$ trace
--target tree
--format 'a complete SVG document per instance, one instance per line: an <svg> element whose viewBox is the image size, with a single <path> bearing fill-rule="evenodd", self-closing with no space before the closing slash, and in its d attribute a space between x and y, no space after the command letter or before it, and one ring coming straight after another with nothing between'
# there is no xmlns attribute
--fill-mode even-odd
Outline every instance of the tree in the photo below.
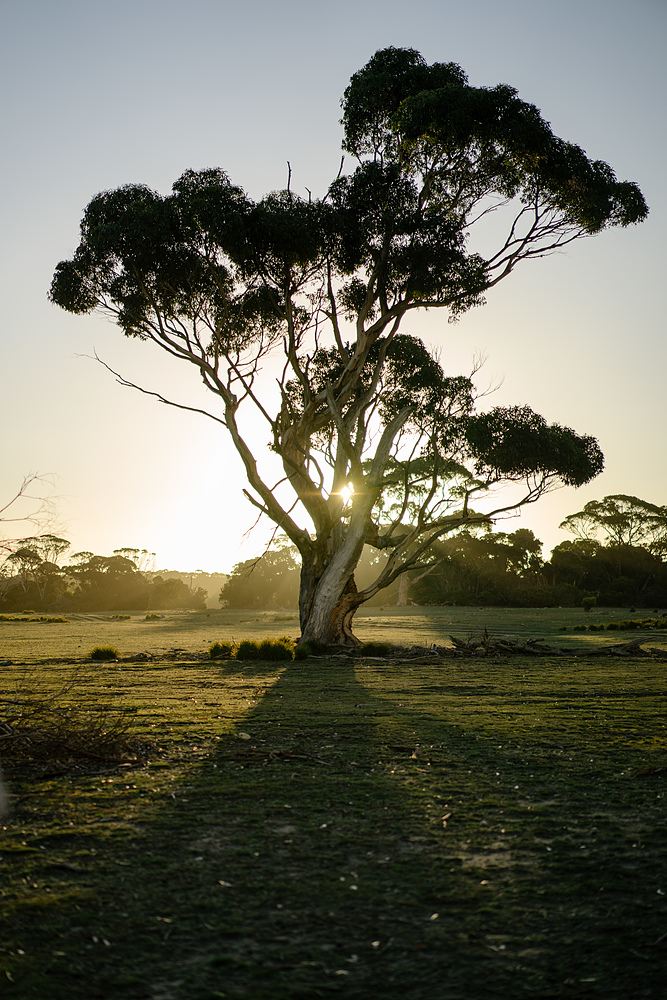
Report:
<svg viewBox="0 0 667 1000"><path fill-rule="evenodd" d="M487 531L476 535L464 530L453 535L438 544L433 553L437 559L430 573L417 581L416 594L420 603L431 604L455 603L460 604L491 604L522 605L534 603L536 590L541 591L538 603L543 604L546 598L542 576L541 542L530 529L519 529L511 534Z"/></svg>
<svg viewBox="0 0 667 1000"><path fill-rule="evenodd" d="M88 610L146 609L149 598L149 586L142 574L138 571L135 561L131 558L115 553L110 557L98 555L88 552L80 552L72 556L72 564L68 566L66 572L75 585L71 600L71 605Z"/></svg>
<svg viewBox="0 0 667 1000"><path fill-rule="evenodd" d="M645 547L637 545L619 544L603 545L595 539L579 539L565 541L554 548L547 568L554 584L570 584L579 589L582 597L586 593L595 593L599 606L614 606L633 604L646 607L664 605L667 601L667 564Z"/></svg>
<svg viewBox="0 0 667 1000"><path fill-rule="evenodd" d="M267 551L258 559L252 559L236 564L220 591L219 598L221 605L233 608L262 607L276 607L285 608L294 607L298 601L299 587L299 575L298 552L292 545L282 544L277 549Z"/></svg>
<svg viewBox="0 0 667 1000"><path fill-rule="evenodd" d="M578 588L593 589L594 569L594 560L601 547L599 542L593 539L578 538L573 541L567 540L557 545L552 552L548 567L552 574L552 585L565 584Z"/></svg>
<svg viewBox="0 0 667 1000"><path fill-rule="evenodd" d="M620 494L607 496L602 499L588 502L581 511L570 515L560 524L560 528L574 533L577 538L585 540L595 539L601 535L608 545L625 546L642 546L655 555L664 555L667 551L667 506L660 507L633 496Z"/></svg>
<svg viewBox="0 0 667 1000"><path fill-rule="evenodd" d="M24 595L33 594L37 602L43 604L47 599L54 600L65 590L62 568L58 564L58 560L70 547L69 540L47 533L40 535L20 539L5 560L5 564L14 574Z"/></svg>
<svg viewBox="0 0 667 1000"><path fill-rule="evenodd" d="M437 357L416 337L400 332L406 317L420 309L443 309L453 318L484 302L484 295L524 260L544 256L580 238L643 220L648 210L636 184L617 181L610 167L555 136L535 107L520 100L512 87L470 87L462 69L453 63L428 65L415 50L389 48L378 52L352 79L343 97L344 150L357 162L350 174L341 169L323 198L300 198L290 186L254 202L219 169L187 171L164 197L139 184L96 195L85 211L75 257L58 265L50 290L50 300L74 314L100 310L112 316L126 335L146 340L193 366L220 408L203 412L226 428L245 468L248 499L283 531L301 554L299 603L302 639L355 643L351 622L357 608L408 570L429 566L432 543L464 524L486 523L503 512L534 501L556 485L586 483L602 469L603 459L595 439L546 421L527 407L496 408L477 415L472 379L445 373ZM485 257L470 248L468 236L496 212L507 212L506 234ZM359 591L354 572L365 544L390 552L374 582ZM266 422L272 451L283 467L278 484L266 455L252 450L248 435L254 411ZM277 383L268 385L261 372L270 356L282 359ZM498 501L497 486L513 483L519 492ZM162 402L197 410L151 391Z"/></svg>
<svg viewBox="0 0 667 1000"><path fill-rule="evenodd" d="M155 572L155 553L148 550L128 547L113 550L113 555L124 557L133 561L137 570L145 577L149 578L153 576Z"/></svg>
<svg viewBox="0 0 667 1000"><path fill-rule="evenodd" d="M191 608L202 610L206 607L206 592L200 587L193 590L181 579L174 577L164 579L158 575L153 578L150 589L149 606L156 609Z"/></svg>

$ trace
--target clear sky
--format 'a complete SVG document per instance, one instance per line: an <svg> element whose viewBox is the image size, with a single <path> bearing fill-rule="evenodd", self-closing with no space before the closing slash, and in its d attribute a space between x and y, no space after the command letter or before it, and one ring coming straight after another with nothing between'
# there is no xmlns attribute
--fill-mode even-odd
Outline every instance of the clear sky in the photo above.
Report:
<svg viewBox="0 0 667 1000"><path fill-rule="evenodd" d="M488 304L449 326L440 314L410 322L409 330L441 348L443 364L453 373L468 371L475 351L486 355L485 380L502 382L493 403L527 403L549 418L598 437L607 459L604 474L582 490L560 490L502 528L532 527L548 549L566 537L556 525L591 498L626 492L658 504L667 504L667 346L665 337L664 272L667 59L667 4L662 0L341 0L333 4L307 0L30 0L3 2L0 42L2 110L0 414L1 418L0 507L28 471L56 474L60 528L74 547L106 554L124 545L156 551L159 567L222 571L262 550L263 527L244 538L256 515L242 496L243 476L222 429L120 386L90 355L94 351L129 380L186 399L193 374L169 363L153 346L127 340L103 317L72 317L48 303L46 296L55 264L75 250L81 213L95 192L138 181L164 193L185 169L220 165L254 197L285 185L289 159L294 190L323 195L340 162L340 98L350 76L378 49L390 45L417 48L428 61L458 61L474 85L510 84L542 111L556 133L612 165L619 178L638 182L652 210L647 223L580 242L557 256L526 265L490 293Z"/></svg>

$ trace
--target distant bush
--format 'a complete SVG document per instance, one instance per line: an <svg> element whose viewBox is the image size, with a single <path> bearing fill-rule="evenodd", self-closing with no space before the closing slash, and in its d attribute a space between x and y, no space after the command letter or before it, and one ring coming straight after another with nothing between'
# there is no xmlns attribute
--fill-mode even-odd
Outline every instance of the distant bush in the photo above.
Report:
<svg viewBox="0 0 667 1000"><path fill-rule="evenodd" d="M158 614L154 613L149 613L151 614L146 614L145 619L146 621L157 620L163 617Z"/></svg>
<svg viewBox="0 0 667 1000"><path fill-rule="evenodd" d="M594 606L595 607L597 602L595 596L587 596L582 598L581 605L585 612L590 612Z"/></svg>
<svg viewBox="0 0 667 1000"><path fill-rule="evenodd" d="M208 651L210 659L221 659L230 657L232 653L232 644L216 642L210 646Z"/></svg>
<svg viewBox="0 0 667 1000"><path fill-rule="evenodd" d="M97 646L90 652L89 657L90 660L101 661L107 661L117 659L119 656L119 652L114 646Z"/></svg>
<svg viewBox="0 0 667 1000"><path fill-rule="evenodd" d="M611 629L613 627L619 630L631 630L635 629L652 630L658 629L660 630L667 629L667 618L649 618L645 619L639 619L623 620L613 623L608 623L607 628Z"/></svg>
<svg viewBox="0 0 667 1000"><path fill-rule="evenodd" d="M131 616L127 614L115 614L111 616L112 620L128 620L132 617Z"/></svg>

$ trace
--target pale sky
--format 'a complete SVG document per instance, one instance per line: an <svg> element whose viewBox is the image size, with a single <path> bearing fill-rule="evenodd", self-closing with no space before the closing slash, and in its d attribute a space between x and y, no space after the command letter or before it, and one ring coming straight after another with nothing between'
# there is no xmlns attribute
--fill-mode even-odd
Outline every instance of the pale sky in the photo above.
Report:
<svg viewBox="0 0 667 1000"><path fill-rule="evenodd" d="M254 197L285 186L289 159L294 190L322 195L339 168L341 134L339 100L351 76L377 49L390 45L417 48L428 61L455 61L463 67L473 85L511 84L522 99L537 105L556 133L640 185L652 212L645 224L582 241L557 256L527 264L490 293L487 304L451 326L441 314L410 320L407 330L438 346L449 373L468 372L475 352L487 356L482 383L504 381L490 403L527 403L549 419L597 436L606 457L606 471L587 488L559 491L500 528L531 527L549 549L567 537L557 524L589 499L624 492L667 505L667 410L663 243L667 218L665 125L667 5L663 0L401 0L339 0L335 4L296 0L57 0L3 1L0 46L2 109L1 420L0 507L29 471L56 475L60 528L78 549L104 554L123 546L154 550L161 568L222 571L260 551L269 527L244 536L256 515L242 495L243 474L222 429L121 387L90 356L94 351L131 381L186 400L195 374L169 361L150 345L127 340L103 317L72 317L48 303L46 295L55 265L75 250L82 211L96 192L139 181L165 194L184 169L221 166Z"/></svg>

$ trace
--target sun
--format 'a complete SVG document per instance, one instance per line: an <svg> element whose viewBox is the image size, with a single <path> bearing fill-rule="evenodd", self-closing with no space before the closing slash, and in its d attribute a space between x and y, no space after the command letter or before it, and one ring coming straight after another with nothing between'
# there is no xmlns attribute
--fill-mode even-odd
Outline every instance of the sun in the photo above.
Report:
<svg viewBox="0 0 667 1000"><path fill-rule="evenodd" d="M347 506L352 497L354 493L354 488L352 483L349 483L341 489L339 493L343 501L343 506Z"/></svg>

